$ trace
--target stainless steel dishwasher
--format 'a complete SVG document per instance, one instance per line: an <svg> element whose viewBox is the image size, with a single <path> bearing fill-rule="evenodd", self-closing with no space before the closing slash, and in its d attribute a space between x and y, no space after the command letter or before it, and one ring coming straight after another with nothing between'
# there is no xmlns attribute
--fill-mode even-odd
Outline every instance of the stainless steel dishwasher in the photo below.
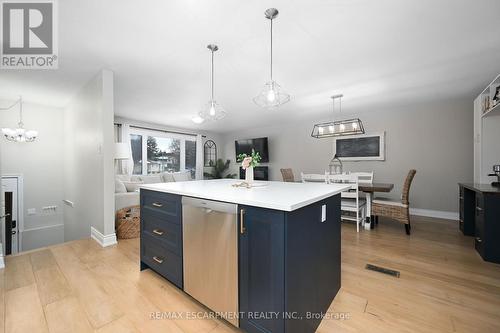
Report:
<svg viewBox="0 0 500 333"><path fill-rule="evenodd" d="M187 197L182 197L183 226L183 257L184 291L212 310L223 314L228 321L238 327L238 321L236 315L238 311L238 290L237 205Z"/></svg>

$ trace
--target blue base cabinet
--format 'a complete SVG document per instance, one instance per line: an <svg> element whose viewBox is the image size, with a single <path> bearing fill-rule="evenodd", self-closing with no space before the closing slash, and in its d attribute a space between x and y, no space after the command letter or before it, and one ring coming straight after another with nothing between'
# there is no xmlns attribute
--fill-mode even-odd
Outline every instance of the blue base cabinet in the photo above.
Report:
<svg viewBox="0 0 500 333"><path fill-rule="evenodd" d="M246 206L239 206L240 213L239 260L239 288L240 328L248 332L271 333L286 332L315 332L340 287L341 242L340 231L340 195L336 195L297 210L289 212ZM326 206L326 220L322 221L322 206Z"/></svg>
<svg viewBox="0 0 500 333"><path fill-rule="evenodd" d="M140 246L141 270L149 268L161 275L181 289L183 288L182 219L182 214L181 197L176 195L145 190L141 190L140 196L141 210L140 237Z"/></svg>

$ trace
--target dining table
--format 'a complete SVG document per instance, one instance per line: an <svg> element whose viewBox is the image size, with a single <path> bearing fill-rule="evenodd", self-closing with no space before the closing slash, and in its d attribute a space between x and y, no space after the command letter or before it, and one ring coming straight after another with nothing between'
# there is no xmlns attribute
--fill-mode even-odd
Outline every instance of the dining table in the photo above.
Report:
<svg viewBox="0 0 500 333"><path fill-rule="evenodd" d="M358 189L366 194L366 218L364 226L365 229L369 229L373 228L374 224L374 219L371 218L371 207L375 192L381 192L386 193L390 192L394 188L394 184L390 183L378 183L372 182L374 183L359 183Z"/></svg>

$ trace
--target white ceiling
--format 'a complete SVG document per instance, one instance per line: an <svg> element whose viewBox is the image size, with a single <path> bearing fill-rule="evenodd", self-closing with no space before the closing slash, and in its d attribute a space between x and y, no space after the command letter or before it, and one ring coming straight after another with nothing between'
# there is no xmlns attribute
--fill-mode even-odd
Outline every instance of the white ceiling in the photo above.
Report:
<svg viewBox="0 0 500 333"><path fill-rule="evenodd" d="M52 71L0 71L0 97L12 99L21 93L28 102L64 106L75 92L101 68L112 69L115 74L115 113L120 116L179 127L194 128L224 132L245 127L261 126L274 122L308 119L326 120L331 116L331 94L344 93L343 112L371 112L414 102L448 98L472 98L500 71L500 0L290 0L269 1L229 0L169 0L141 1L59 0L59 69ZM269 58L269 23L262 14L268 7L277 7L281 13L275 22L275 80L293 96L291 102L275 110L262 110L251 102L268 78ZM229 113L223 121L195 125L190 120L209 99L210 52L205 47L214 41L221 48L216 54L216 99Z"/></svg>

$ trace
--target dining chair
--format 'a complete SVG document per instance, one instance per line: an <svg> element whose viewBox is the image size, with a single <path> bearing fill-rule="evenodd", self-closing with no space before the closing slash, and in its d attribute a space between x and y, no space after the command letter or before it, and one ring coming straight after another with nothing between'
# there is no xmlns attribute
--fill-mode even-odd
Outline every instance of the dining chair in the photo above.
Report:
<svg viewBox="0 0 500 333"><path fill-rule="evenodd" d="M373 199L372 204L372 215L374 215L377 221L379 216L387 217L393 219L402 223L405 225L406 234L410 235L411 228L409 210L409 194L411 185L417 170L411 169L408 174L404 183L401 197L401 201L392 201L386 198L381 198L377 197Z"/></svg>
<svg viewBox="0 0 500 333"><path fill-rule="evenodd" d="M372 171L370 172L349 172L349 174L358 176L358 181L360 184L364 184L369 183L369 184L373 183L374 176L374 172Z"/></svg>
<svg viewBox="0 0 500 333"><path fill-rule="evenodd" d="M372 171L370 172L349 172L349 174L356 175L358 176L358 183L361 184L372 184L373 182L374 176L374 172ZM367 194L361 191L359 195L361 199L362 198L366 199L367 198Z"/></svg>
<svg viewBox="0 0 500 333"><path fill-rule="evenodd" d="M282 168L280 169L282 176L283 182L293 182L295 181L293 171L291 168Z"/></svg>
<svg viewBox="0 0 500 333"><path fill-rule="evenodd" d="M328 172L326 172L323 174L306 174L302 172L301 173L301 180L303 183L308 182L314 182L318 183L319 182L323 182L328 183Z"/></svg>
<svg viewBox="0 0 500 333"><path fill-rule="evenodd" d="M364 198L360 198L359 193L359 179L357 175L350 173L352 174L340 174L328 175L328 183L335 183L350 184L351 188L346 191L341 192L341 220L354 221L356 224L356 229L359 233L359 225L364 223L366 216L366 201Z"/></svg>

